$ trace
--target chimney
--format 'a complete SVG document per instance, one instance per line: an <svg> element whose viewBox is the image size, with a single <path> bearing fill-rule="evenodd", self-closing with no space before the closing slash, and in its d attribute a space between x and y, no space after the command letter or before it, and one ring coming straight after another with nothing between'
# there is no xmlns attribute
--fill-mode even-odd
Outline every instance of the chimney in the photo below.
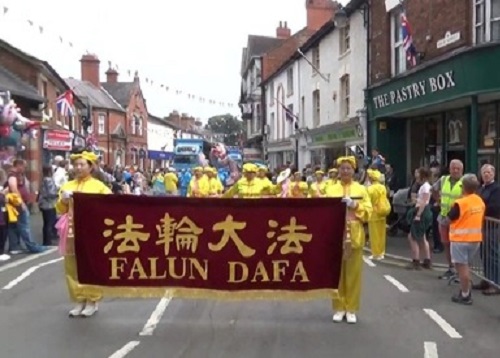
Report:
<svg viewBox="0 0 500 358"><path fill-rule="evenodd" d="M306 0L307 23L307 27L309 30L316 31L318 30L329 21L333 19L334 14L340 5L336 1L330 0Z"/></svg>
<svg viewBox="0 0 500 358"><path fill-rule="evenodd" d="M100 88L100 73L99 75L100 67L100 62L97 56L93 54L87 54L83 55L80 61L81 63L81 77L82 81L86 81L91 83L95 86Z"/></svg>
<svg viewBox="0 0 500 358"><path fill-rule="evenodd" d="M110 67L107 71L106 74L106 82L109 83L113 83L113 84L118 82L118 77L119 73L114 69Z"/></svg>
<svg viewBox="0 0 500 358"><path fill-rule="evenodd" d="M276 37L279 39L286 39L290 37L291 35L291 30L288 28L287 23L285 20L284 25L282 21L280 21L279 26L276 30Z"/></svg>

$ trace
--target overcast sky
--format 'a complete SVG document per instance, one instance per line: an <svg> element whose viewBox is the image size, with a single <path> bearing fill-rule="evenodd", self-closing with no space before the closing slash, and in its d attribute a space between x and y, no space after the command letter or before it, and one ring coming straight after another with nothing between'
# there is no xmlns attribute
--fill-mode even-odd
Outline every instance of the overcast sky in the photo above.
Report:
<svg viewBox="0 0 500 358"><path fill-rule="evenodd" d="M119 69L121 81L132 81L127 71L138 71L148 104L149 111L156 116L165 116L175 109L205 120L210 116L229 112L237 115L241 114L237 106L240 90L240 76L241 50L246 44L248 34L274 36L279 21L287 21L293 33L306 25L305 0L192 0L174 1L144 0L140 1L96 0L75 1L51 0L0 0L0 37L15 46L50 63L62 77L80 78L80 57L87 51L97 54L101 61L101 82L110 60ZM198 100L188 99L188 94L215 100L217 104L202 103ZM161 88L162 84L171 88L168 92ZM146 78L153 81L152 85L145 82ZM182 95L176 95L176 90L182 90ZM10 9L4 16L4 7ZM228 107L226 103L233 103L233 108ZM44 27L41 34L39 26Z"/></svg>

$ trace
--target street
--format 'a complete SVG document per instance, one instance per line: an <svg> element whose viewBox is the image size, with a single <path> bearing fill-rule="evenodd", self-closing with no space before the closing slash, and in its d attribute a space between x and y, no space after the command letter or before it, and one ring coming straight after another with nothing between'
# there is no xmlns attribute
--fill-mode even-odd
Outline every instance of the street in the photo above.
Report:
<svg viewBox="0 0 500 358"><path fill-rule="evenodd" d="M87 319L66 317L71 306L68 301L61 262L56 251L26 262L14 261L0 268L0 330L1 357L16 358L71 358L207 357L343 357L375 357L398 358L489 356L497 356L499 347L497 330L500 319L500 311L497 300L476 295L474 305L469 307L452 304L449 297L455 289L436 279L436 272L408 272L400 268L366 261L363 302L357 325L334 324L331 319L330 303L324 301L302 302L230 302L174 300L104 300L96 317Z"/></svg>

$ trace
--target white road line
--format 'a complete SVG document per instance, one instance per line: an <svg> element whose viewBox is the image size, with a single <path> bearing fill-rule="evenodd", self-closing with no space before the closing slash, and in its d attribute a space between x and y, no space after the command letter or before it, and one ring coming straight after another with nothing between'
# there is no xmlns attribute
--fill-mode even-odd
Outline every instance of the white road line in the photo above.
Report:
<svg viewBox="0 0 500 358"><path fill-rule="evenodd" d="M44 262L37 265L31 267L25 271L20 275L16 278L8 283L8 284L1 289L5 290L9 290L11 289L27 278L40 268L60 261L63 260L63 257L59 257L59 258Z"/></svg>
<svg viewBox="0 0 500 358"><path fill-rule="evenodd" d="M52 248L48 250L38 254L30 254L30 256L28 256L22 259L11 262L0 267L0 272L3 272L21 265L49 254L56 252L59 248Z"/></svg>
<svg viewBox="0 0 500 358"><path fill-rule="evenodd" d="M396 287L400 291L404 293L408 293L409 291L407 287L393 277L389 275L384 275L384 278Z"/></svg>
<svg viewBox="0 0 500 358"><path fill-rule="evenodd" d="M426 314L439 325L441 329L452 338L455 339L459 339L463 338L450 324L435 311L431 309L423 309Z"/></svg>
<svg viewBox="0 0 500 358"><path fill-rule="evenodd" d="M376 264L371 260L367 257L365 256L363 256L363 260L368 266L372 267L376 267Z"/></svg>
<svg viewBox="0 0 500 358"><path fill-rule="evenodd" d="M152 336L154 331L161 319L165 312L165 311L171 300L171 298L162 298L157 305L155 309L139 334L139 336Z"/></svg>
<svg viewBox="0 0 500 358"><path fill-rule="evenodd" d="M123 358L133 350L140 344L140 341L130 341L121 348L112 354L109 358Z"/></svg>
<svg viewBox="0 0 500 358"><path fill-rule="evenodd" d="M437 345L435 342L424 342L424 358L438 358L438 354Z"/></svg>

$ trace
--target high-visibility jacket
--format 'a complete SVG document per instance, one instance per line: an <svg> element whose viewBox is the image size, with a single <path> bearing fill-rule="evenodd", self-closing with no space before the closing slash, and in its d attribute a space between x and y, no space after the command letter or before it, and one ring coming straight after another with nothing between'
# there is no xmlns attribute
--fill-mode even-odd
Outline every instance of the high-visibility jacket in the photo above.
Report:
<svg viewBox="0 0 500 358"><path fill-rule="evenodd" d="M455 203L459 206L460 212L460 217L451 223L450 228L449 237L451 242L473 243L482 241L482 229L485 212L485 205L481 197L476 194L471 194L456 200Z"/></svg>
<svg viewBox="0 0 500 358"><path fill-rule="evenodd" d="M462 182L461 178L453 187L451 185L450 176L446 176L442 178L441 189L441 206L440 215L444 217L447 216L451 208L456 200L462 196Z"/></svg>

